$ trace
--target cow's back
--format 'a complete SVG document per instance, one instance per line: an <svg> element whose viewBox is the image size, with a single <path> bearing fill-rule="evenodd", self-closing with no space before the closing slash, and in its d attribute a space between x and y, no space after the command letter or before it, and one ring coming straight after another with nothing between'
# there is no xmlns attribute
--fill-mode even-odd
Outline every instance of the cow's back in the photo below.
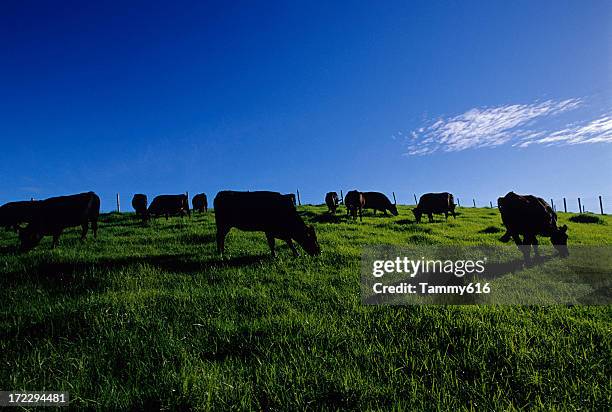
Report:
<svg viewBox="0 0 612 412"><path fill-rule="evenodd" d="M159 195L155 197L148 209L150 213L155 214L175 213L179 213L183 210L188 210L187 197L183 194L178 195Z"/></svg>
<svg viewBox="0 0 612 412"><path fill-rule="evenodd" d="M447 192L440 193L427 193L421 196L417 207L424 213L445 213L451 211L453 211L455 206L454 203L453 195Z"/></svg>
<svg viewBox="0 0 612 412"><path fill-rule="evenodd" d="M299 217L295 207L289 197L276 192L259 191L253 192L222 191L218 193L214 200L215 218L217 226L235 227L242 230L262 231L277 231L286 226L291 226Z"/></svg>
<svg viewBox="0 0 612 412"><path fill-rule="evenodd" d="M383 209L391 205L391 203L387 196L382 193L378 192L361 192L364 199L364 207L367 209L376 209L378 208Z"/></svg>
<svg viewBox="0 0 612 412"><path fill-rule="evenodd" d="M99 197L94 192L88 192L74 195L55 197L40 201L35 211L35 219L39 225L46 227L67 227L79 225L91 220L97 220L99 215L100 203Z"/></svg>
<svg viewBox="0 0 612 412"><path fill-rule="evenodd" d="M547 233L556 228L556 214L548 204L543 199L530 195L519 195L510 191L507 195L498 199L498 205L504 225L511 231L523 234L528 233Z"/></svg>

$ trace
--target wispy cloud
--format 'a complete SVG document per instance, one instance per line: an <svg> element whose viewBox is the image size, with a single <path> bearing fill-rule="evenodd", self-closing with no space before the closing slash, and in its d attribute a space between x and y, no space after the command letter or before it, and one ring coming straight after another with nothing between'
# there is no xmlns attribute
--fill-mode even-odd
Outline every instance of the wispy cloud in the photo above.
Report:
<svg viewBox="0 0 612 412"><path fill-rule="evenodd" d="M594 120L589 121L560 130L548 133L543 132L529 136L514 144L514 146L522 147L526 147L533 144L558 145L570 145L596 143L601 143L603 142L612 143L612 115L608 114Z"/></svg>
<svg viewBox="0 0 612 412"><path fill-rule="evenodd" d="M460 115L449 117L441 117L407 133L395 135L406 139L407 147L406 155L425 155L439 151L452 152L485 147L492 147L508 144L518 147L527 147L534 144L561 145L612 142L612 114L578 124L570 124L559 130L548 131L537 128L541 121L575 109L583 105L583 100L578 98L557 101L551 100L529 104L517 104L494 107L474 108Z"/></svg>

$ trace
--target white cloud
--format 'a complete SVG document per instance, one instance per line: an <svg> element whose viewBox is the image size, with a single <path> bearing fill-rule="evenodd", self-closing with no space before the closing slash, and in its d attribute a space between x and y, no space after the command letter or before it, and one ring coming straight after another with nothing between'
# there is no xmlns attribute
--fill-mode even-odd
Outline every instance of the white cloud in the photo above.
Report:
<svg viewBox="0 0 612 412"><path fill-rule="evenodd" d="M440 151L451 152L484 147L493 147L506 144L523 148L535 144L578 144L602 142L612 142L612 115L607 115L587 123L567 125L564 129L552 132L533 129L540 121L575 109L583 105L583 100L578 98L558 101L550 100L528 104L517 104L486 108L474 108L462 114L453 117L439 118L429 124L407 133L411 138L407 140L407 155L425 155Z"/></svg>
<svg viewBox="0 0 612 412"><path fill-rule="evenodd" d="M544 137L527 140L525 143L532 144L563 145L570 145L607 142L612 144L612 115L608 114L597 119L593 120L557 131L550 133Z"/></svg>

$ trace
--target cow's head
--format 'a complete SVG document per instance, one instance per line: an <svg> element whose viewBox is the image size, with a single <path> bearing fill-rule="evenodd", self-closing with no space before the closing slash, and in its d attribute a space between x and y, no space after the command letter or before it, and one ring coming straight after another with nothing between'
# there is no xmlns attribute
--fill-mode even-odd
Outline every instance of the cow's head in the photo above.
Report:
<svg viewBox="0 0 612 412"><path fill-rule="evenodd" d="M568 238L567 231L568 228L567 225L563 225L563 226L555 229L551 235L551 242L555 248L559 253L561 257L565 257L569 256L569 252L567 246L567 242Z"/></svg>
<svg viewBox="0 0 612 412"><path fill-rule="evenodd" d="M397 207L395 204L391 204L389 207L389 209L392 215L397 216L398 216L398 212Z"/></svg>
<svg viewBox="0 0 612 412"><path fill-rule="evenodd" d="M24 228L19 230L19 236L21 243L20 247L21 251L26 252L31 250L39 244L43 237L41 233L33 228L32 225L28 225L28 226Z"/></svg>
<svg viewBox="0 0 612 412"><path fill-rule="evenodd" d="M421 221L422 212L421 211L418 207L415 207L412 211L415 217L417 223L420 223Z"/></svg>
<svg viewBox="0 0 612 412"><path fill-rule="evenodd" d="M306 225L303 233L301 237L296 240L307 253L312 256L319 255L321 254L321 250L317 240L316 234L313 225Z"/></svg>

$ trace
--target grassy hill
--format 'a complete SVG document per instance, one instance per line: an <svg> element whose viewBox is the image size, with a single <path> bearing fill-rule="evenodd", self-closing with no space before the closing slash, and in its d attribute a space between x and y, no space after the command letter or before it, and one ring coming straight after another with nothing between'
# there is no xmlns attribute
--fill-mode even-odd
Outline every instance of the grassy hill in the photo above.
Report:
<svg viewBox="0 0 612 412"><path fill-rule="evenodd" d="M601 306L363 306L360 296L359 278L362 247L367 244L497 244L502 224L497 210L463 208L455 221L415 224L408 207L400 207L399 217L366 216L362 223L324 217L324 206L306 206L299 208L305 219L315 224L323 254L319 257L292 257L287 247L278 242L278 257L272 260L263 234L231 231L226 242L227 257L222 260L216 255L214 213L186 218L158 219L145 228L130 214L103 215L98 239L79 244L77 229L64 233L59 249L50 250L50 237L29 254L16 254L16 234L0 232L0 390L69 390L73 405L84 408L300 409L345 408L449 409L470 408L489 410L529 407L549 409L607 409L611 404L612 308ZM560 214L561 223L569 226L570 244L612 245L612 218L603 216L601 223L589 224L569 221L570 214Z"/></svg>

